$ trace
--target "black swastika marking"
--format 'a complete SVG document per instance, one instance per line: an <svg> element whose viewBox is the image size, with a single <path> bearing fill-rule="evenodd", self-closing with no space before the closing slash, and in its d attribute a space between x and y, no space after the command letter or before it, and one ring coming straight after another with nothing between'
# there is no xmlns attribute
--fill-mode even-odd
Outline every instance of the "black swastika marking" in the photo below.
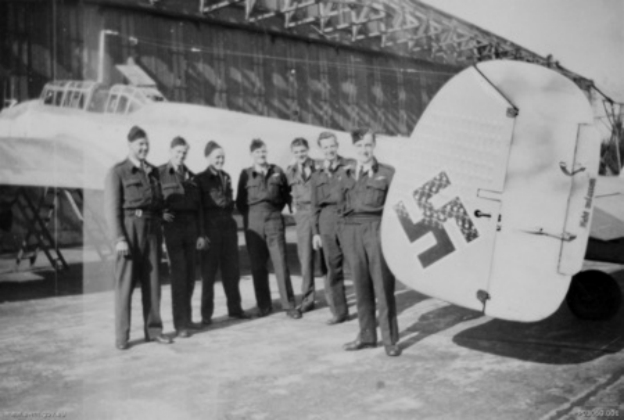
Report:
<svg viewBox="0 0 624 420"><path fill-rule="evenodd" d="M400 202L395 205L394 209L409 240L412 243L418 240L428 233L433 234L437 244L417 255L424 269L453 252L455 248L444 226L449 219L454 219L464 238L468 243L478 238L479 234L460 199L456 197L437 210L430 202L431 198L450 185L450 181L446 172L442 172L420 188L415 190L413 196L416 203L423 213L423 219L415 223L411 219L404 203Z"/></svg>

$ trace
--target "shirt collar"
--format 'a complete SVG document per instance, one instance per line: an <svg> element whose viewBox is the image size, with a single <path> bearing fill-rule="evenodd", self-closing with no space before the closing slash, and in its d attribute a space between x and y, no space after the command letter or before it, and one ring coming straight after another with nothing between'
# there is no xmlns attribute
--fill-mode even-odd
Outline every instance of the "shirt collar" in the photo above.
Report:
<svg viewBox="0 0 624 420"><path fill-rule="evenodd" d="M272 167L271 163L270 165L269 163L266 167L262 168L255 165L252 167L252 171L253 173L258 175L262 174L266 175L271 171Z"/></svg>
<svg viewBox="0 0 624 420"><path fill-rule="evenodd" d="M338 155L335 160L331 162L327 160L324 160L324 165L323 165L325 169L331 171L331 172L335 172L339 167L344 165L344 159L339 155Z"/></svg>
<svg viewBox="0 0 624 420"><path fill-rule="evenodd" d="M377 172L378 168L378 164L377 160L373 157L371 161L367 164L363 165L358 162L356 166L356 173L359 174L360 172L360 168L362 168L362 173L367 173L369 177L371 177Z"/></svg>
<svg viewBox="0 0 624 420"><path fill-rule="evenodd" d="M167 165L168 172L171 174L176 173L176 168L170 160ZM186 175L188 172L190 176L190 173L184 164L183 164L179 167L182 169L182 173Z"/></svg>
<svg viewBox="0 0 624 420"><path fill-rule="evenodd" d="M146 160L142 162L131 156L128 156L127 160L129 169L132 171L136 171L144 169L146 173L150 173L152 169L151 165L149 165Z"/></svg>
<svg viewBox="0 0 624 420"><path fill-rule="evenodd" d="M213 167L214 166L210 166L208 167L208 171L211 175L215 176L219 176L221 171L220 170Z"/></svg>
<svg viewBox="0 0 624 420"><path fill-rule="evenodd" d="M142 163L139 160L132 156L128 156L128 159L131 164L136 168L138 169L142 169L143 167Z"/></svg>

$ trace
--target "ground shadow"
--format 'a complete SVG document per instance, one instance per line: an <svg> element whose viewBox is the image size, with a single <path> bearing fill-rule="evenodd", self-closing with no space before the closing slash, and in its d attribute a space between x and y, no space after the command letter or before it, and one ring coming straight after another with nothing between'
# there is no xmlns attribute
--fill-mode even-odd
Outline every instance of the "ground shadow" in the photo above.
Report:
<svg viewBox="0 0 624 420"><path fill-rule="evenodd" d="M613 319L605 321L590 321L576 319L564 302L554 315L540 322L528 323L505 321L496 319L475 327L467 329L456 335L453 340L457 345L479 351L521 360L547 364L577 364L594 360L606 354L620 352L624 347L624 311L620 311Z"/></svg>
<svg viewBox="0 0 624 420"><path fill-rule="evenodd" d="M448 305L428 312L422 315L417 322L400 331L400 346L405 349L415 344L429 336L451 328L460 323L468 321L483 316L480 312L452 305Z"/></svg>

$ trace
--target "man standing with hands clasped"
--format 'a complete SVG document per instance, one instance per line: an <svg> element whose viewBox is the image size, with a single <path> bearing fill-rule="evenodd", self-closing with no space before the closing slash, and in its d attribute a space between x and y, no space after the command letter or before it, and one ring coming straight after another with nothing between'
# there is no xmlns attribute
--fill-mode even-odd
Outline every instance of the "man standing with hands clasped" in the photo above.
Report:
<svg viewBox="0 0 624 420"><path fill-rule="evenodd" d="M352 272L356 296L360 331L355 341L345 344L344 349L350 351L376 347L377 343L375 304L376 298L379 308L379 325L387 356L400 356L401 350L397 343L399 338L395 298L395 280L388 267L382 254L380 234L381 218L388 191L394 175L394 169L377 161L374 156L376 141L374 133L369 130L357 130L352 133L352 138L356 151L357 164L355 169L349 168L341 176L341 204L344 223L342 234L345 252Z"/></svg>
<svg viewBox="0 0 624 420"><path fill-rule="evenodd" d="M145 160L149 151L149 141L147 135L141 128L134 126L127 135L129 151L128 158L114 166L107 175L105 189L105 210L108 223L114 237L116 253L115 274L115 315L116 347L121 350L127 349L130 332L130 321L132 292L137 282L141 284L145 340L165 344L171 343L171 339L162 334L163 325L160 315L160 277L159 266L161 258L161 222L163 202L157 169Z"/></svg>
<svg viewBox="0 0 624 420"><path fill-rule="evenodd" d="M184 164L189 148L187 143L182 137L175 137L172 141L170 147L170 158L169 162L159 167L159 173L165 204L164 221L164 235L170 264L173 322L178 337L187 338L191 335L190 330L194 328L192 321L191 301L195 283L196 263L196 250L204 249L206 245L203 212L196 177Z"/></svg>

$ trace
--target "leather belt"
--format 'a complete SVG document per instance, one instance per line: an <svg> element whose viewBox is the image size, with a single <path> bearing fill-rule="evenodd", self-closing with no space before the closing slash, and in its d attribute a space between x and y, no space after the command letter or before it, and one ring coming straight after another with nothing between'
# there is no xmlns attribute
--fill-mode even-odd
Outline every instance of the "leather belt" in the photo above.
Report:
<svg viewBox="0 0 624 420"><path fill-rule="evenodd" d="M130 217L143 218L143 217L150 218L155 216L155 213L150 210L136 209L126 209L125 211L125 215Z"/></svg>

